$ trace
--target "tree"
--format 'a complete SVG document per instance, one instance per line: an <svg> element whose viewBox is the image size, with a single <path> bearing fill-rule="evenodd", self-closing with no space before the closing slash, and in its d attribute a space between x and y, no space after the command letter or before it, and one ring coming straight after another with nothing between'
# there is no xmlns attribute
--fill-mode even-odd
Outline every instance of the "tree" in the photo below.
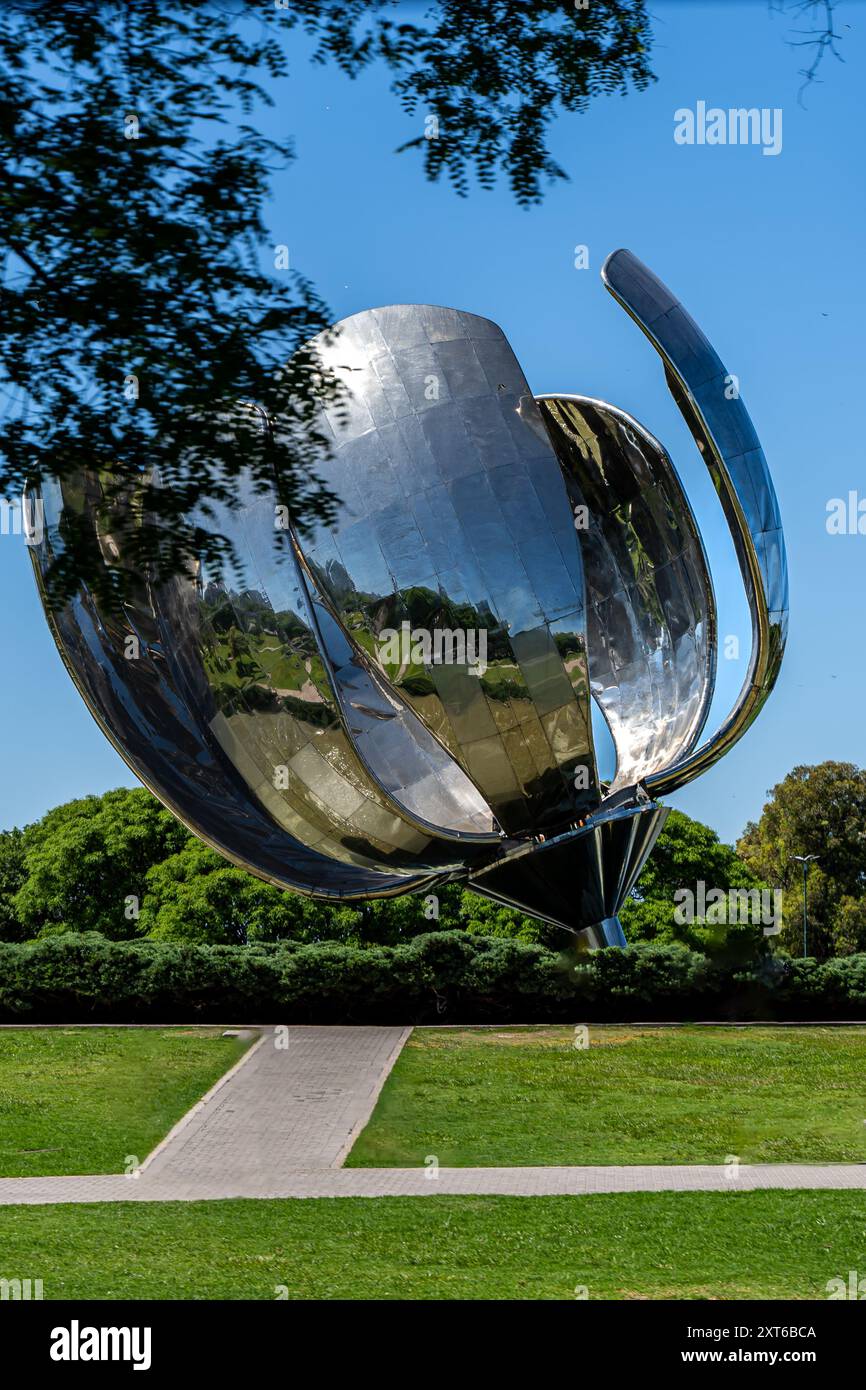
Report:
<svg viewBox="0 0 866 1390"><path fill-rule="evenodd" d="M139 925L141 932L154 938L225 944L286 940L302 943L337 941L351 945L396 945L415 936L460 925L461 890L455 884L438 889L441 918L427 917L424 896L409 895L365 903L329 904L284 891L233 866L221 856L191 837L181 850L155 866L148 872Z"/></svg>
<svg viewBox="0 0 866 1390"><path fill-rule="evenodd" d="M693 949L728 958L747 960L765 951L763 924L749 919L714 924L699 917L691 922L678 922L674 914L682 900L676 896L683 890L690 890L698 899L698 884L703 883L706 895L711 889L760 890L766 885L733 848L721 842L714 830L678 811L672 809L633 893L624 905L620 915L627 938L631 940L679 941ZM738 910L738 918L746 915Z"/></svg>
<svg viewBox="0 0 866 1390"><path fill-rule="evenodd" d="M211 508L236 506L236 480L243 469L288 510L298 531L331 516L338 499L319 481L313 461L330 447L317 422L317 404L340 398L336 381L306 344L331 318L309 281L287 265L288 247L273 245L262 216L271 177L293 158L291 141L266 139L253 121L270 99L265 83L287 74L287 36L300 25L317 40L314 62L334 62L351 78L373 62L387 65L402 109L423 121L423 131L399 148L423 153L424 173L466 195L472 173L484 188L503 175L520 205L539 202L545 183L567 177L547 144L558 111L583 112L599 93L641 91L650 83L651 22L646 0L441 0L411 18L396 0L262 0L236 12L205 0L104 0L94 5L18 0L0 8L1 246L5 254L0 299L0 394L6 410L0 433L0 495L54 478L68 484L61 529L64 545L46 577L50 601L60 604L86 582L106 605L122 603L145 572L163 580L201 559L213 570L238 561ZM836 51L832 0L778 0L777 8L824 15L824 24L799 41L818 47L809 82L826 51ZM102 508L96 530L75 502L83 470L98 478ZM259 404L276 426L263 434L257 412L237 410L239 396ZM107 560L102 534L109 518L120 555ZM274 545L286 545L287 532L275 526Z"/></svg>
<svg viewBox="0 0 866 1390"><path fill-rule="evenodd" d="M362 916L357 906L333 907L284 891L235 866L191 836L179 851L154 866L148 872L139 926L142 933L154 938L214 944L244 944L254 941L292 940L302 942L333 940L355 941Z"/></svg>
<svg viewBox="0 0 866 1390"><path fill-rule="evenodd" d="M415 23L390 0L294 0L287 8L291 23L300 23L319 39L314 61L334 61L351 78L377 60L397 74L392 88L408 115L421 114L425 130L399 149L422 151L426 177L435 180L445 174L461 197L468 193L470 170L484 188L492 185L499 173L505 176L518 203L525 206L541 200L543 182L568 178L547 147L548 130L558 111L581 112L600 94L645 89L654 78L649 66L651 24L645 0L593 0L584 6L557 0L438 0Z"/></svg>
<svg viewBox="0 0 866 1390"><path fill-rule="evenodd" d="M284 940L302 943L336 941L352 945L396 945L422 934L459 929L478 935L505 937L565 950L571 944L568 932L502 906L456 883L440 885L431 892L363 903L331 904L288 893L235 866L187 831L145 789L120 789L63 804L26 829L0 833L0 939L13 940L64 931L96 931L115 939L139 936L225 945ZM709 828L673 810L631 897L621 913L628 940L680 941L691 948L727 958L749 959L765 947L761 928L749 922L717 927L701 921L679 925L674 919L677 892L703 880L707 888L762 888L763 878ZM810 878L810 918L833 921L832 950L845 955L866 946L866 897L829 888L819 867ZM798 951L797 892L787 898L793 934L788 944ZM828 892L839 909L835 918L824 910ZM774 883L772 867L765 881Z"/></svg>
<svg viewBox="0 0 866 1390"><path fill-rule="evenodd" d="M694 885L700 879L708 885L739 888L756 887L755 878L732 847L721 842L717 833L709 827L677 810L671 810L639 881L640 897L671 900L678 889Z"/></svg>
<svg viewBox="0 0 866 1390"><path fill-rule="evenodd" d="M8 941L25 939L27 934L19 919L13 900L25 880L24 853L24 832L17 828L7 831L0 832L0 940Z"/></svg>
<svg viewBox="0 0 866 1390"><path fill-rule="evenodd" d="M795 953L802 953L802 867L791 856L817 854L808 876L809 952L821 958L833 953L836 936L835 918L844 897L859 903L866 895L866 772L849 762L827 761L814 766L799 765L771 790L758 823L750 822L736 848L753 872L784 888L782 944ZM839 927L841 941L851 927Z"/></svg>
<svg viewBox="0 0 866 1390"><path fill-rule="evenodd" d="M140 935L139 912L148 870L180 848L190 837L188 831L144 789L117 789L99 797L91 796L59 806L26 830L23 839L23 883L10 902L26 937L64 931L98 931L115 940Z"/></svg>
<svg viewBox="0 0 866 1390"><path fill-rule="evenodd" d="M811 50L811 62L799 71L803 81L799 95L801 101L805 90L814 82L819 80L817 75L826 57L832 54L838 61L843 61L837 45L841 37L835 30L835 0L770 0L771 9L785 13L791 13L808 21L815 20L815 27L796 31L798 36L790 41L793 47Z"/></svg>
<svg viewBox="0 0 866 1390"><path fill-rule="evenodd" d="M566 950L572 943L570 935L567 931L499 904L495 901L465 889L461 895L458 920L454 925L459 925L472 934L516 939L524 942L544 945L553 950Z"/></svg>
<svg viewBox="0 0 866 1390"><path fill-rule="evenodd" d="M836 903L831 930L835 956L842 956L866 952L866 897L856 898L844 894Z"/></svg>
<svg viewBox="0 0 866 1390"><path fill-rule="evenodd" d="M265 139L252 120L269 98L263 82L286 74L286 36L298 23L319 37L318 60L334 59L351 77L374 59L388 63L407 111L424 102L440 123L436 140L420 140L430 178L445 170L461 193L470 164L488 185L501 165L523 203L539 197L539 178L562 176L546 149L544 134L557 105L580 111L598 91L647 84L648 24L642 0L595 0L586 12L548 0L433 5L430 23L394 22L391 0L298 0L290 6L261 3L238 15L206 0L60 5L23 0L0 11L0 132L3 148L0 240L6 260L0 299L0 386L6 405L0 436L0 494L51 478L65 481L70 495L61 522L64 546L48 574L49 596L59 604L86 581L105 604L119 604L145 571L164 579L200 558L213 569L236 557L208 507L236 505L236 479L243 468L288 508L298 530L331 515L335 502L309 462L329 446L317 424L316 405L338 396L335 381L305 345L331 318L310 284L294 270L276 271L282 248L271 245L262 217L271 174L292 159L291 141ZM99 479L103 530L114 503L125 504L128 523L110 525L121 556L107 564L101 538L74 500L83 471ZM256 413L236 410L239 396L259 403L277 427L262 434ZM288 533L275 527L275 544L286 544Z"/></svg>
<svg viewBox="0 0 866 1390"><path fill-rule="evenodd" d="M275 35L248 37L233 17L203 0L169 6L150 0L131 6L111 1L98 5L4 7L0 20L0 134L5 152L0 237L6 253L0 340L0 379L7 405L0 435L0 490L17 491L51 476L73 485L84 471L97 475L104 490L104 519L114 501L130 501L129 524L117 535L123 559L106 569L100 538L76 506L66 506L63 521L64 550L49 574L50 593L59 602L85 581L108 603L119 601L142 572L180 573L198 556L218 566L230 549L206 518L184 524L197 502L236 505L234 481L243 468L273 484L279 502L290 507L299 526L308 515L328 516L331 499L316 482L298 448L325 447L312 419L316 399L334 393L302 343L327 325L329 315L312 289L296 272L277 278L259 268L267 243L262 217L270 161L291 158L291 146L266 139L243 119L267 95L251 74L278 75L286 66ZM236 409L239 395L258 401L281 425L278 444L259 430L256 416Z"/></svg>
<svg viewBox="0 0 866 1390"><path fill-rule="evenodd" d="M461 891L456 885L438 887L433 893L439 905L439 916L433 915L433 903L428 894L410 895L370 901L360 905L361 910L354 937L357 944L380 945L397 945L419 935L444 929L452 929L459 924L457 920Z"/></svg>

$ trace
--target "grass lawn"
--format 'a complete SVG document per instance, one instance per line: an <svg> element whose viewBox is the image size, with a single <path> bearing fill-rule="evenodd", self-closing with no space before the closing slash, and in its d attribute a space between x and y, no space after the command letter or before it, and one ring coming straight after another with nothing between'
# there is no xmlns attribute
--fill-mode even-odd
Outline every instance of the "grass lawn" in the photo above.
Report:
<svg viewBox="0 0 866 1390"><path fill-rule="evenodd" d="M442 1166L490 1166L723 1162L732 1154L744 1162L834 1162L866 1160L866 1028L769 1029L590 1027L590 1048L576 1051L570 1027L415 1030L387 1081L374 1114L348 1157L349 1166L420 1166L433 1154Z"/></svg>
<svg viewBox="0 0 866 1390"><path fill-rule="evenodd" d="M644 1193L566 1197L441 1197L140 1203L0 1208L0 1277L42 1279L44 1299L274 1299L281 1284L292 1299L573 1299L582 1285L591 1299L823 1299L829 1279L866 1269L866 1201L860 1192L773 1191L748 1193Z"/></svg>
<svg viewBox="0 0 866 1390"><path fill-rule="evenodd" d="M36 1030L0 1030L0 1176L54 1175L123 1172L131 1154L140 1162L181 1116L238 1060L247 1043L221 1037L219 1028L118 1029L72 1028Z"/></svg>

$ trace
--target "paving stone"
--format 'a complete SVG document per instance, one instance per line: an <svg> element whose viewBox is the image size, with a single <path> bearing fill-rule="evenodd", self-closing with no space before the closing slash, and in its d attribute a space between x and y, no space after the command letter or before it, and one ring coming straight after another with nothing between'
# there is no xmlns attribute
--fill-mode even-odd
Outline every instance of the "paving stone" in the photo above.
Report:
<svg viewBox="0 0 866 1390"><path fill-rule="evenodd" d="M411 1029L375 1027L300 1027L268 1030L234 1071L184 1118L143 1166L140 1180L228 1184L278 1181L293 1170L338 1167L371 1113L384 1081Z"/></svg>

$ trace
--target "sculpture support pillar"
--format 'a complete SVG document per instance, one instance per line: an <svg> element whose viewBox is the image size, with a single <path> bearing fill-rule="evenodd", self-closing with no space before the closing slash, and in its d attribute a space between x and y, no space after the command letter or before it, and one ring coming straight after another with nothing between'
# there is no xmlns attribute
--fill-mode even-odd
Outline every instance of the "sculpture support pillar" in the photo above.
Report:
<svg viewBox="0 0 866 1390"><path fill-rule="evenodd" d="M628 945L618 915L604 919L598 923L582 929L577 933L578 939L589 950L601 949L605 947L615 947L624 948Z"/></svg>
<svg viewBox="0 0 866 1390"><path fill-rule="evenodd" d="M469 877L469 887L476 892L567 929L591 947L626 944L617 913L633 887L669 812L669 807L648 801L599 812L583 825L545 842L530 842L518 847L507 847L502 857Z"/></svg>

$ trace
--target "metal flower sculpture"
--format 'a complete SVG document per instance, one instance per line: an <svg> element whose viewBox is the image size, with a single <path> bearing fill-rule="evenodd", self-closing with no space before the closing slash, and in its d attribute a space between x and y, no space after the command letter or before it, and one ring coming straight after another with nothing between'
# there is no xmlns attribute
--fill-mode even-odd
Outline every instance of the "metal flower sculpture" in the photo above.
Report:
<svg viewBox="0 0 866 1390"><path fill-rule="evenodd" d="M618 250L603 268L604 284L651 340L709 471L731 529L752 615L752 653L740 696L717 732L700 742L714 688L717 638L714 592L698 527L668 452L644 427L614 405L577 395L533 396L503 332L486 319L442 307L396 306L354 314L317 346L346 385L346 409L323 409L320 423L332 445L315 465L341 502L337 521L300 543L289 526L282 553L274 543L275 501L241 480L236 504L218 518L243 563L243 578L196 573L159 586L145 582L121 615L104 611L88 589L48 619L69 673L103 730L136 774L191 830L228 858L280 886L334 902L430 890L443 881L465 879L475 891L576 932L590 945L625 944L617 914L654 844L668 810L656 801L707 769L744 735L777 678L784 647L788 603L785 552L775 494L754 428L717 354L677 300L631 253ZM97 514L100 480L90 476L43 490L44 538L32 551L39 583L62 543L59 519L65 504ZM601 780L594 750L592 700L608 726L618 757L612 781Z"/></svg>

